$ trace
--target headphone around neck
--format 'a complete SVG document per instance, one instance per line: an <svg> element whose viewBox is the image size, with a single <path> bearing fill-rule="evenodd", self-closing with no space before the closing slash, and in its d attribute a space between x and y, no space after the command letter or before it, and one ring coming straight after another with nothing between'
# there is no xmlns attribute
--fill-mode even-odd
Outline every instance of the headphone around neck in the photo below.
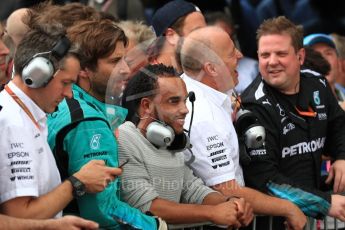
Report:
<svg viewBox="0 0 345 230"><path fill-rule="evenodd" d="M64 35L54 46L52 50L46 52L38 53L34 55L24 64L21 76L23 81L28 87L33 88L38 88L43 87L48 84L48 83L53 77L56 71L53 62L51 58L52 57L56 58L59 62L67 53L71 45L69 39Z"/></svg>
<svg viewBox="0 0 345 230"><path fill-rule="evenodd" d="M192 116L187 136L184 132L180 134L175 134L174 129L165 123L159 120L154 121L149 124L146 129L146 136L147 140L158 148L165 148L173 152L180 152L188 148L191 148L190 140L189 138L193 116ZM194 108L195 94L191 91L188 95L189 99L192 104L192 115L194 112Z"/></svg>

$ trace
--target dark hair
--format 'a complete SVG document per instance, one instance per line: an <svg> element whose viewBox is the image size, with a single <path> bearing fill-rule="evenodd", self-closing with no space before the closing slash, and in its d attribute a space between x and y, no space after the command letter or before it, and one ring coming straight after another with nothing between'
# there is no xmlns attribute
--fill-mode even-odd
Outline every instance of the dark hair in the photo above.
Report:
<svg viewBox="0 0 345 230"><path fill-rule="evenodd" d="M84 21L80 21L75 24L67 30L67 35L70 40L78 46L80 51L79 54L80 63L82 68L88 67L93 71L95 71L97 67L97 59L108 57L115 50L117 42L123 42L126 47L128 42L123 30L117 26L114 22L107 19L104 20Z"/></svg>
<svg viewBox="0 0 345 230"><path fill-rule="evenodd" d="M234 24L230 15L227 15L226 13L219 11L215 11L217 12L210 12L205 14L205 19L207 24L209 25L213 25L217 23L218 22L223 22L227 24L231 29L234 29Z"/></svg>
<svg viewBox="0 0 345 230"><path fill-rule="evenodd" d="M295 52L299 51L303 46L303 28L302 26L298 26L296 25L284 16L279 16L279 17L266 20L260 25L257 31L257 40L258 42L260 38L265 35L280 34L286 34L290 36L291 38L292 45L294 48Z"/></svg>
<svg viewBox="0 0 345 230"><path fill-rule="evenodd" d="M191 13L187 14L177 19L176 22L175 22L169 27L172 28L179 36L183 36L183 30L184 24L186 17Z"/></svg>
<svg viewBox="0 0 345 230"><path fill-rule="evenodd" d="M84 20L98 20L103 17L97 10L92 7L84 5L80 3L69 3L62 6L58 5L53 5L51 1L47 1L40 4L36 7L31 9L29 12L29 18L26 23L30 28L34 28L37 26L44 24L59 23L63 25L63 26L67 28L71 26L79 21Z"/></svg>
<svg viewBox="0 0 345 230"><path fill-rule="evenodd" d="M22 75L22 71L24 67L32 58L36 54L51 51L57 42L65 35L65 31L63 27L59 24L55 24L49 26L45 25L41 27L37 27L34 29L30 30L22 40L18 46L15 54L14 61L14 66L16 74ZM47 54L47 56L49 55L49 60L51 60L53 64L56 70L58 66L58 61L55 57L51 55Z"/></svg>
<svg viewBox="0 0 345 230"><path fill-rule="evenodd" d="M154 97L157 93L158 85L158 78L169 77L179 77L174 68L170 66L166 66L162 64L158 64L156 65L149 65L143 68L135 75L129 81L123 93L122 102L122 106L128 110L128 114L126 120L131 121L135 124L139 123L139 118L137 114L140 103L142 98L150 98Z"/></svg>
<svg viewBox="0 0 345 230"><path fill-rule="evenodd" d="M103 19L107 19L117 23L120 22L119 18L118 18L112 14L108 12L100 11L98 12L100 16L101 21Z"/></svg>
<svg viewBox="0 0 345 230"><path fill-rule="evenodd" d="M306 69L310 69L319 73L324 76L328 75L331 69L331 67L328 61L324 58L320 52L314 50L313 48L309 47L305 47L305 51L306 53L304 62L302 67Z"/></svg>

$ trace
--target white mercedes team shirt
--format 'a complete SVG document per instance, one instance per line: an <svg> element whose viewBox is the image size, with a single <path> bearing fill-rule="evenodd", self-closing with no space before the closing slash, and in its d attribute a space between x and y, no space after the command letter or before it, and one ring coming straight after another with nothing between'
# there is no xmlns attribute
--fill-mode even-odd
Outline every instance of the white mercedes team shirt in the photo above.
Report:
<svg viewBox="0 0 345 230"><path fill-rule="evenodd" d="M11 82L7 85L20 99L28 108L39 125L40 131L35 125L28 115L8 93L4 89L0 94L0 180L0 204L16 197L30 196L37 197L47 193L52 190L61 183L60 175L53 155L47 142L47 133L46 114L23 92ZM61 216L60 212L57 216Z"/></svg>
<svg viewBox="0 0 345 230"><path fill-rule="evenodd" d="M192 145L192 152L196 159L191 158L191 153L187 150L184 151L187 163L198 177L202 178L206 185L211 186L235 179L239 185L244 186L244 182L242 169L239 163L239 149L237 135L232 122L231 115L232 111L230 97L226 94L220 92L183 74L181 78L185 81L188 91L194 91L196 98L194 105L194 116L191 131L190 141ZM192 108L191 103L187 102L189 112L186 118L184 128L189 130Z"/></svg>

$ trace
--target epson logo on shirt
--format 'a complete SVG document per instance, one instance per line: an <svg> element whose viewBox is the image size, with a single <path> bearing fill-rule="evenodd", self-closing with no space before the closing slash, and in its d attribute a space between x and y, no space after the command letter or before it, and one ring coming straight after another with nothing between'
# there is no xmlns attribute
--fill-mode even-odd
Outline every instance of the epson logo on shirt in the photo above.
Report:
<svg viewBox="0 0 345 230"><path fill-rule="evenodd" d="M309 142L302 142L292 146L288 147L284 147L282 150L282 158L283 158L296 155L297 154L302 154L314 152L319 149L323 148L325 143L325 137L321 137L323 138L318 138Z"/></svg>
<svg viewBox="0 0 345 230"><path fill-rule="evenodd" d="M24 151L20 152L11 152L6 155L8 155L8 159L10 159L14 157L24 157L22 158L27 157L29 157L29 153L27 152L23 152Z"/></svg>

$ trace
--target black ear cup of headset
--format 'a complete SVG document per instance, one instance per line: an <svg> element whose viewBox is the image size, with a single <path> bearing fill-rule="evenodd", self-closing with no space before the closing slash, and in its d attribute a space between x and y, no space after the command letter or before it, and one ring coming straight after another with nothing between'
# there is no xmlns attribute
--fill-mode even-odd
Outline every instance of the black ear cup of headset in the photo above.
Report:
<svg viewBox="0 0 345 230"><path fill-rule="evenodd" d="M183 151L188 148L190 148L193 146L190 144L190 140L189 137L184 133L180 133L182 134L177 134L174 139L170 146L167 147L168 150L172 152L179 152Z"/></svg>
<svg viewBox="0 0 345 230"><path fill-rule="evenodd" d="M55 70L53 62L50 57L54 57L58 61L62 59L67 53L70 47L70 42L67 37L64 36L57 42L51 51L40 53L35 54L24 66L22 72L22 78L25 84L31 88L39 88L45 86L52 78L56 70Z"/></svg>
<svg viewBox="0 0 345 230"><path fill-rule="evenodd" d="M245 146L249 149L253 149L261 147L264 145L266 135L264 127L260 125L256 117L251 111L243 109L241 109L237 112L236 116L236 120L235 127L237 132L239 136L239 138L243 138Z"/></svg>

